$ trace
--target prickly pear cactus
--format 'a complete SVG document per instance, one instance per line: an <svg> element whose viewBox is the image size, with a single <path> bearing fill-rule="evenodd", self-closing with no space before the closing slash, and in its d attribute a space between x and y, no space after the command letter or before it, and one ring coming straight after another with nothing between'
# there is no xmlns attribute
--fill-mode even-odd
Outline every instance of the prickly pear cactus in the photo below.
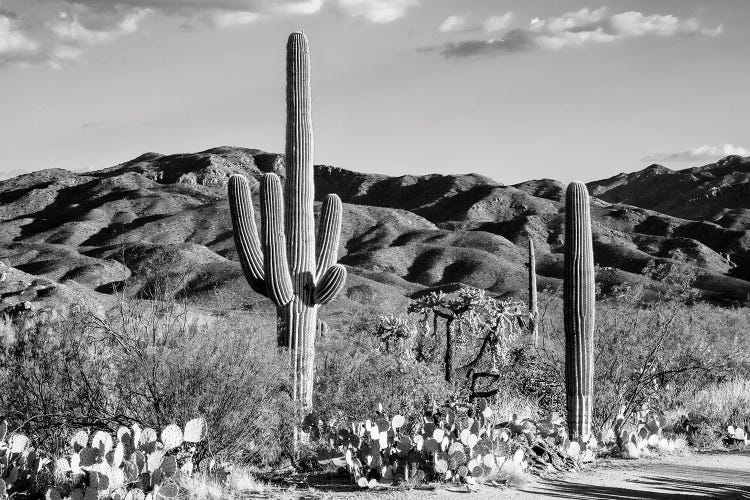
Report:
<svg viewBox="0 0 750 500"><path fill-rule="evenodd" d="M160 441L155 429L143 428L136 424L131 427L119 427L115 439L108 432L98 431L91 436L85 431L78 431L70 440L71 452L69 456L57 459L51 468L55 486L47 490L46 500L57 500L67 498L78 500L110 499L115 500L151 500L176 498L186 492L179 486L182 478L191 476L193 472L213 467L216 463L195 465L196 444L205 440L207 436L207 425L203 418L188 421L184 429L175 424L168 425L162 431Z"/></svg>
<svg viewBox="0 0 750 500"><path fill-rule="evenodd" d="M494 413L487 400L480 398L472 402L452 401L426 412L423 418L416 420L397 415L389 418L380 408L371 418L363 422L310 422L318 428L314 433L327 439L331 445L343 453L351 479L362 488L377 488L383 485L401 483L416 485L422 482L446 482L469 485L479 482L491 484L515 473L545 474L575 470L581 459L567 452L571 447L561 420L547 419L536 421L521 419L514 415L510 421L500 419Z"/></svg>
<svg viewBox="0 0 750 500"><path fill-rule="evenodd" d="M38 479L45 474L50 461L48 457L43 457L31 446L30 439L25 435L15 432L8 432L8 423L3 420L0 424L0 500L24 495L35 491Z"/></svg>
<svg viewBox="0 0 750 500"><path fill-rule="evenodd" d="M0 500L11 498L45 498L49 500L152 500L176 498L187 493L180 485L196 472L221 478L221 468L214 459L204 456L210 454L208 447L202 444L207 439L208 429L205 419L197 418L187 422L184 429L174 423L164 427L159 438L156 430L135 424L131 427L121 426L114 435L100 429L92 434L82 429L71 436L64 456L52 455L34 447L31 439L24 434L8 431L8 423L0 420ZM196 463L199 456L204 458Z"/></svg>
<svg viewBox="0 0 750 500"><path fill-rule="evenodd" d="M661 412L644 406L641 410L635 412L627 418L621 413L615 420L612 430L601 437L605 445L613 446L613 451L619 451L620 457L628 459L637 459L651 456L655 454L669 454L683 452L687 446L686 440L675 433L673 429L666 429L667 420Z"/></svg>

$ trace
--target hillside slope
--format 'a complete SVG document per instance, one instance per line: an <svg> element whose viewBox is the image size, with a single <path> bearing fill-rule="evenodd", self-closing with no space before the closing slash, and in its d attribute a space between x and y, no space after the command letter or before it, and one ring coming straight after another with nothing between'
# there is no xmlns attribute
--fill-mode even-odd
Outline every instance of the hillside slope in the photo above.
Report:
<svg viewBox="0 0 750 500"><path fill-rule="evenodd" d="M269 301L255 295L244 282L233 244L225 182L233 172L247 175L257 195L258 178L270 170L284 177L283 156L252 149L223 147L193 154L167 155L148 153L126 163L95 172L81 173L47 169L0 182L0 260L19 271L62 284L75 284L98 294L110 294L135 274L147 272L149 263L168 266L183 276L182 293L210 305L270 309ZM316 166L316 199L332 191L342 196L345 210L340 259L352 272L346 291L329 310L332 315L343 314L355 307L401 308L409 295L423 288L458 282L485 288L497 294L514 293L525 298L527 238L536 242L540 287L559 286L562 272L564 185L554 180L535 180L509 187L478 175L389 176L358 173L330 166ZM750 168L749 161L735 161L690 173L652 169L589 184L593 195L595 258L598 265L609 268L600 278L609 283L639 280L642 268L651 260L689 263L700 270L699 288L705 296L725 300L744 300L750 292L750 218L739 201L731 210L717 208L730 193L738 193L747 181L741 173ZM687 192L706 190L704 183L725 185L718 198L679 205L672 197L699 197ZM647 194L643 185L654 187ZM731 179L739 183L730 189Z"/></svg>

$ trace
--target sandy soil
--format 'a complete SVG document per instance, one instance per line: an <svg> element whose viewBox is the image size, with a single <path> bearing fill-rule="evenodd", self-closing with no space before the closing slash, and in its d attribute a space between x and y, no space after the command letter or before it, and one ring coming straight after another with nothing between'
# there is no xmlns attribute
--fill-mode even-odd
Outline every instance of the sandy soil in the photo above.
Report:
<svg viewBox="0 0 750 500"><path fill-rule="evenodd" d="M373 492L355 491L343 486L327 488L323 486L305 492L279 496L288 498L323 499L389 500L412 499L432 499L439 500L465 498L490 499L616 499L665 499L692 498L750 499L750 452L726 452L722 453L693 453L688 455L632 461L621 460L599 460L594 466L570 476L552 479L534 479L518 490L481 487L474 493L455 491L448 489L393 491L386 490Z"/></svg>

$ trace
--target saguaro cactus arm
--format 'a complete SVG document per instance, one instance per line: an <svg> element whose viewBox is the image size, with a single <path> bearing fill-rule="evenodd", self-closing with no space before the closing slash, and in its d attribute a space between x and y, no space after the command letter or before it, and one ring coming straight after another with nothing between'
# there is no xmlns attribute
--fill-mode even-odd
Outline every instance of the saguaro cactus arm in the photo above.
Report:
<svg viewBox="0 0 750 500"><path fill-rule="evenodd" d="M326 196L322 206L320 216L318 235L318 245L316 258L317 262L316 280L320 280L325 273L338 261L338 250L340 239L342 220L342 203L339 197L333 193Z"/></svg>
<svg viewBox="0 0 750 500"><path fill-rule="evenodd" d="M240 262L245 276L252 289L258 293L266 295L266 288L264 266L264 258L258 234L250 190L246 178L240 175L232 175L229 180L228 190L230 211L234 230L234 239Z"/></svg>
<svg viewBox="0 0 750 500"><path fill-rule="evenodd" d="M323 305L328 303L335 298L338 293L343 289L347 276L347 272L344 266L339 264L335 264L329 268L317 283L314 294L314 303Z"/></svg>
<svg viewBox="0 0 750 500"><path fill-rule="evenodd" d="M284 227L284 213L282 187L279 177L274 173L264 174L261 183L261 206L262 240L264 255L264 270L266 277L266 286L269 297L279 306L288 304L293 299L293 289L288 265Z"/></svg>

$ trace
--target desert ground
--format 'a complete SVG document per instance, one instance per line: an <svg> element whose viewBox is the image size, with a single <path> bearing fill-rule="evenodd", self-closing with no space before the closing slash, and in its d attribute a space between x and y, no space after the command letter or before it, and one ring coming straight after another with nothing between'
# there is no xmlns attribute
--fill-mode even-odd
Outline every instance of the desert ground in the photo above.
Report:
<svg viewBox="0 0 750 500"><path fill-rule="evenodd" d="M552 479L530 478L526 484L517 488L503 488L476 486L470 494L465 487L447 487L439 486L432 490L413 490L397 492L380 491L371 493L359 492L355 493L335 492L313 488L307 493L300 493L299 497L345 499L363 498L368 499L454 499L471 497L491 499L552 499L603 500L616 498L631 499L665 499L698 498L737 499L750 498L750 452L705 452L672 457L628 462L603 460L576 473Z"/></svg>

